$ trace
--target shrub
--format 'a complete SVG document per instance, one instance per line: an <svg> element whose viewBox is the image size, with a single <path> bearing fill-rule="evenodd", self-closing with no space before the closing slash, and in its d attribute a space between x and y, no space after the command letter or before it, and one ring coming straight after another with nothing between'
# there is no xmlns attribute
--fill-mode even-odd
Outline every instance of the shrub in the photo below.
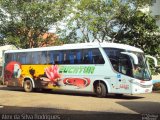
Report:
<svg viewBox="0 0 160 120"><path fill-rule="evenodd" d="M0 81L0 85L3 85L3 83L1 79Z"/></svg>
<svg viewBox="0 0 160 120"><path fill-rule="evenodd" d="M155 91L160 90L160 81L159 83L155 83L153 86L153 90Z"/></svg>

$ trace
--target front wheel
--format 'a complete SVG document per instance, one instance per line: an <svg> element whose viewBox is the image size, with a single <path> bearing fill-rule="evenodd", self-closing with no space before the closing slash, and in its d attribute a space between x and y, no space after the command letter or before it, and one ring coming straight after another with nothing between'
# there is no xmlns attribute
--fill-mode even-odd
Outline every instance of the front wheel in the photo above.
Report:
<svg viewBox="0 0 160 120"><path fill-rule="evenodd" d="M105 85L103 84L105 83L100 83L102 82L98 83L95 85L95 92L97 96L98 97L102 97L100 98L106 97L107 93L107 89Z"/></svg>
<svg viewBox="0 0 160 120"><path fill-rule="evenodd" d="M33 86L31 80L28 80L24 81L24 90L27 92L32 92L33 90Z"/></svg>

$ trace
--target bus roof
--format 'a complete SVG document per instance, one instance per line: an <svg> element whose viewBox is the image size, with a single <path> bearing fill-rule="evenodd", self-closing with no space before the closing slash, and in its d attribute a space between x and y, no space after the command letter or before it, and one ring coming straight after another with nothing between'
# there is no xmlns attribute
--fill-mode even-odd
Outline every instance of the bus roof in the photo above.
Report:
<svg viewBox="0 0 160 120"><path fill-rule="evenodd" d="M97 48L101 47L106 48L115 48L122 49L130 51L140 52L144 52L142 50L136 47L124 44L115 43L111 43L103 42L105 43L100 43L94 42L96 43L82 43L70 44L66 44L58 46L45 47L35 48L24 49L14 50L8 50L4 52L6 53L21 52L28 52L37 51L58 50L63 50L74 49L78 49L93 48Z"/></svg>

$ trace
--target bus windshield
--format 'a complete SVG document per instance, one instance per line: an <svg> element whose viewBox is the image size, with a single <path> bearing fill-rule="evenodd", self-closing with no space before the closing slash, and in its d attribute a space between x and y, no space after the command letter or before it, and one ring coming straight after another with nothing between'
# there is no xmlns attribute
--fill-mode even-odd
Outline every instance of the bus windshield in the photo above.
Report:
<svg viewBox="0 0 160 120"><path fill-rule="evenodd" d="M151 78L151 76L145 60L145 58L143 54L143 53L128 51L127 51L128 53L132 53L137 56L138 60L138 64L135 64L133 58L130 56L122 53L127 52L126 51L122 49L110 48L104 48L105 52L109 58L110 61L114 70L119 73L132 77L137 78L135 79L146 80L150 80Z"/></svg>
<svg viewBox="0 0 160 120"><path fill-rule="evenodd" d="M133 62L133 77L138 79L145 80L150 80L151 78L151 76L148 68L146 62L146 60L143 53L133 52L131 53L133 53L137 56L138 60L138 64L134 64Z"/></svg>

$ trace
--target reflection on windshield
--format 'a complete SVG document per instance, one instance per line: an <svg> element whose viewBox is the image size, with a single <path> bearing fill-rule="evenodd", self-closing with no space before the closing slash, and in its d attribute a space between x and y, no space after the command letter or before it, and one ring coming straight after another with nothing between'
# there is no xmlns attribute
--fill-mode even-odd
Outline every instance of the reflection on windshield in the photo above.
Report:
<svg viewBox="0 0 160 120"><path fill-rule="evenodd" d="M144 56L142 53L135 53L134 51L134 54L136 54L138 58L138 65L134 65L133 72L133 76L138 79L145 80L150 80L151 78L151 76L146 63Z"/></svg>

